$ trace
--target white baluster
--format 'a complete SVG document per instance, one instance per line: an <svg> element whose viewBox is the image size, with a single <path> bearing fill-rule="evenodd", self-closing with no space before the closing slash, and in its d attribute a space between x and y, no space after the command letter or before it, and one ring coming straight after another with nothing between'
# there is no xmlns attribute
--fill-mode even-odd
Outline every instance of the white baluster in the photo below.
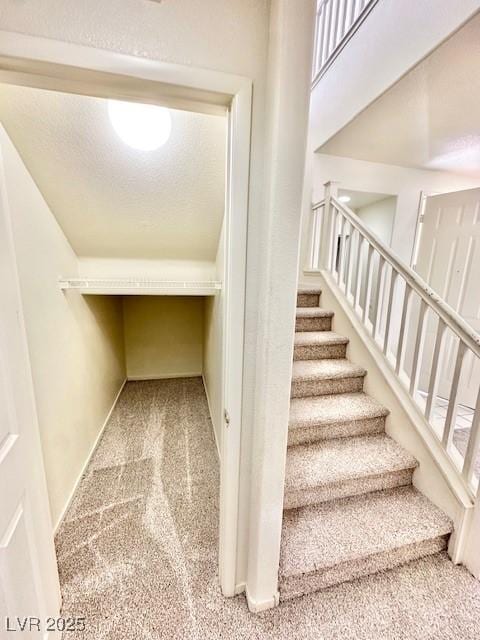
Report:
<svg viewBox="0 0 480 640"><path fill-rule="evenodd" d="M325 28L323 40L322 45L322 68L327 61L329 56L329 41L331 29L332 17L332 8L333 0L326 0L325 7L326 14L325 19Z"/></svg>
<svg viewBox="0 0 480 640"><path fill-rule="evenodd" d="M363 311L362 316L362 320L365 326L368 316L368 310L370 302L371 290L371 268L373 251L373 247L367 242L367 255L366 272L366 276L364 298Z"/></svg>
<svg viewBox="0 0 480 640"><path fill-rule="evenodd" d="M332 229L334 226L334 212L331 197L337 195L337 184L332 181L325 183L324 218L324 223L322 226L322 236L320 252L320 260L321 268L330 269L331 263L331 255L332 249L331 245Z"/></svg>
<svg viewBox="0 0 480 640"><path fill-rule="evenodd" d="M313 60L312 69L312 78L315 78L317 72L319 68L319 53L320 31L320 26L321 10L317 10L315 21L314 42Z"/></svg>
<svg viewBox="0 0 480 640"><path fill-rule="evenodd" d="M330 49L332 53L335 50L340 40L339 31L339 27L341 8L341 1L337 0L335 3L335 9L334 18L332 26L331 40Z"/></svg>
<svg viewBox="0 0 480 640"><path fill-rule="evenodd" d="M423 352L425 318L426 316L427 306L424 300L421 300L419 312L418 325L417 323L416 337L412 365L412 370L410 382L410 393L414 398L418 382L420 367L420 362Z"/></svg>
<svg viewBox="0 0 480 640"><path fill-rule="evenodd" d="M448 406L443 435L442 440L444 447L448 449L453 434L453 430L456 419L457 409L458 404L457 402L458 388L464 356L466 351L466 347L464 343L459 340L458 345L455 367L450 390Z"/></svg>
<svg viewBox="0 0 480 640"><path fill-rule="evenodd" d="M350 239L349 258L349 265L347 275L346 293L348 301L348 297L352 291L352 284L353 274L357 272L358 256L358 252L359 234L358 230L353 227L352 228Z"/></svg>
<svg viewBox="0 0 480 640"><path fill-rule="evenodd" d="M358 237L357 260L357 266L355 282L354 299L353 307L356 312L359 302L362 284L362 275L364 258L363 249L363 244L364 240L363 236L359 232Z"/></svg>
<svg viewBox="0 0 480 640"><path fill-rule="evenodd" d="M382 311L383 305L380 301L381 294L382 288L382 284L384 276L385 264L385 259L379 255L379 263L377 279L377 283L375 297L375 304L373 321L372 334L373 339L376 338L378 329L380 322Z"/></svg>
<svg viewBox="0 0 480 640"><path fill-rule="evenodd" d="M430 421L431 416L437 394L438 384L440 376L440 365L443 341L446 325L444 321L439 317L438 322L434 350L429 383L428 393L425 411L425 416L428 421Z"/></svg>
<svg viewBox="0 0 480 640"><path fill-rule="evenodd" d="M329 268L332 274L336 272L337 245L338 241L338 211L332 203L332 221L331 234L330 245Z"/></svg>
<svg viewBox="0 0 480 640"><path fill-rule="evenodd" d="M346 282L347 280L350 261L351 250L350 243L347 248L347 231L350 231L349 237L351 237L351 228L351 224L345 220L342 215L344 223L342 234L341 247L341 251L342 259L340 267L340 284L343 283L344 287L344 292L347 293L347 286Z"/></svg>
<svg viewBox="0 0 480 640"><path fill-rule="evenodd" d="M347 22L348 18L349 0L342 0L341 15L341 19L339 25L339 40L341 41L344 37L346 33L348 28L348 24Z"/></svg>
<svg viewBox="0 0 480 640"><path fill-rule="evenodd" d="M317 236L318 213L318 209L314 209L312 208L311 212L309 249L308 254L309 257L308 262L308 269L315 269L315 254L316 256L315 240Z"/></svg>
<svg viewBox="0 0 480 640"><path fill-rule="evenodd" d="M356 4L357 0L350 0L349 3L347 21L347 30L350 28L354 21L355 17Z"/></svg>
<svg viewBox="0 0 480 640"><path fill-rule="evenodd" d="M340 242L339 247L337 241L338 250L337 269L336 274L336 278L339 285L341 285L341 278L342 264L344 261L344 230L346 226L345 219L343 215L339 212L338 212L340 228L339 234Z"/></svg>
<svg viewBox="0 0 480 640"><path fill-rule="evenodd" d="M353 17L352 24L353 24L360 14L362 9L362 0L355 0L354 7Z"/></svg>
<svg viewBox="0 0 480 640"><path fill-rule="evenodd" d="M405 288L402 312L400 331L399 336L399 340L397 349L396 364L396 372L398 376L403 362L403 348L406 329L407 321L407 317L411 292L410 286L406 283Z"/></svg>
<svg viewBox="0 0 480 640"><path fill-rule="evenodd" d="M321 13L321 28L319 31L318 54L318 67L317 71L319 72L322 68L325 61L325 53L324 55L325 47L325 43L327 36L327 4L326 1L323 5Z"/></svg>
<svg viewBox="0 0 480 640"><path fill-rule="evenodd" d="M390 284L388 302L386 321L385 338L384 337L383 354L387 355L389 336L390 334L391 316L393 301L393 297L398 273L392 268L391 271Z"/></svg>

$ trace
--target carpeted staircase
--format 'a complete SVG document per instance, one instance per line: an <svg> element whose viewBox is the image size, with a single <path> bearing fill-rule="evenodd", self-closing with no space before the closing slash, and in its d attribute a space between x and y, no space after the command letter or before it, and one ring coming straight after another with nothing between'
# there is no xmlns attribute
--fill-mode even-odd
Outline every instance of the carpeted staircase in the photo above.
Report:
<svg viewBox="0 0 480 640"><path fill-rule="evenodd" d="M362 391L366 369L348 361L346 357L348 338L332 333L333 312L320 308L320 290L304 290L298 293L285 490L279 586L281 599L286 600L411 561L445 549L452 526L450 519L412 486L412 476L418 462L385 433L386 408Z"/></svg>

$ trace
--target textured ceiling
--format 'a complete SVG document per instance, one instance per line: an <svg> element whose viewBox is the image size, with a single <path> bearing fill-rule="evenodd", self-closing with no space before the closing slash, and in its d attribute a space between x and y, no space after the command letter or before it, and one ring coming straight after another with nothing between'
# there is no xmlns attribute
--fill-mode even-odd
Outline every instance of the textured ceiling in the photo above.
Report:
<svg viewBox="0 0 480 640"><path fill-rule="evenodd" d="M340 131L319 149L323 153L385 163L419 168L447 170L480 178L480 15L477 15Z"/></svg>
<svg viewBox="0 0 480 640"><path fill-rule="evenodd" d="M157 259L211 260L215 257L224 209L224 189L226 122L224 117L172 110L172 133L166 144L155 151L138 151L127 146L115 133L108 118L107 100L4 85L0 85L0 119L75 251L81 256Z"/></svg>

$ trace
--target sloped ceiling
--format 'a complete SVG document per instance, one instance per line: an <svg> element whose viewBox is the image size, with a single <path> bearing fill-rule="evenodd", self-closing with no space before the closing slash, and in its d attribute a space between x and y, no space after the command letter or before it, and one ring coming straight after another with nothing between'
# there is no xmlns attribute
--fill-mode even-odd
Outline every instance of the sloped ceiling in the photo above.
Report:
<svg viewBox="0 0 480 640"><path fill-rule="evenodd" d="M445 170L480 178L480 14L478 14L342 129L318 150L322 153L350 157L358 159L417 168Z"/></svg>
<svg viewBox="0 0 480 640"><path fill-rule="evenodd" d="M172 110L172 132L166 144L155 151L139 151L128 146L117 136L109 120L106 100L0 84L0 119L73 248L79 256L150 259L211 260L215 257L224 210L226 121L224 117Z"/></svg>

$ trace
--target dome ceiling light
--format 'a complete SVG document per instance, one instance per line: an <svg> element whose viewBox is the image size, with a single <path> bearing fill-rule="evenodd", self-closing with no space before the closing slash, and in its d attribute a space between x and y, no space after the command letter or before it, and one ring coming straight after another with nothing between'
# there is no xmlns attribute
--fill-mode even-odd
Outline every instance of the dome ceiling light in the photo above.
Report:
<svg viewBox="0 0 480 640"><path fill-rule="evenodd" d="M171 131L171 114L167 108L154 105L112 100L108 100L108 113L113 128L117 134L126 144L135 149L146 151L153 151L165 144L169 138Z"/></svg>

